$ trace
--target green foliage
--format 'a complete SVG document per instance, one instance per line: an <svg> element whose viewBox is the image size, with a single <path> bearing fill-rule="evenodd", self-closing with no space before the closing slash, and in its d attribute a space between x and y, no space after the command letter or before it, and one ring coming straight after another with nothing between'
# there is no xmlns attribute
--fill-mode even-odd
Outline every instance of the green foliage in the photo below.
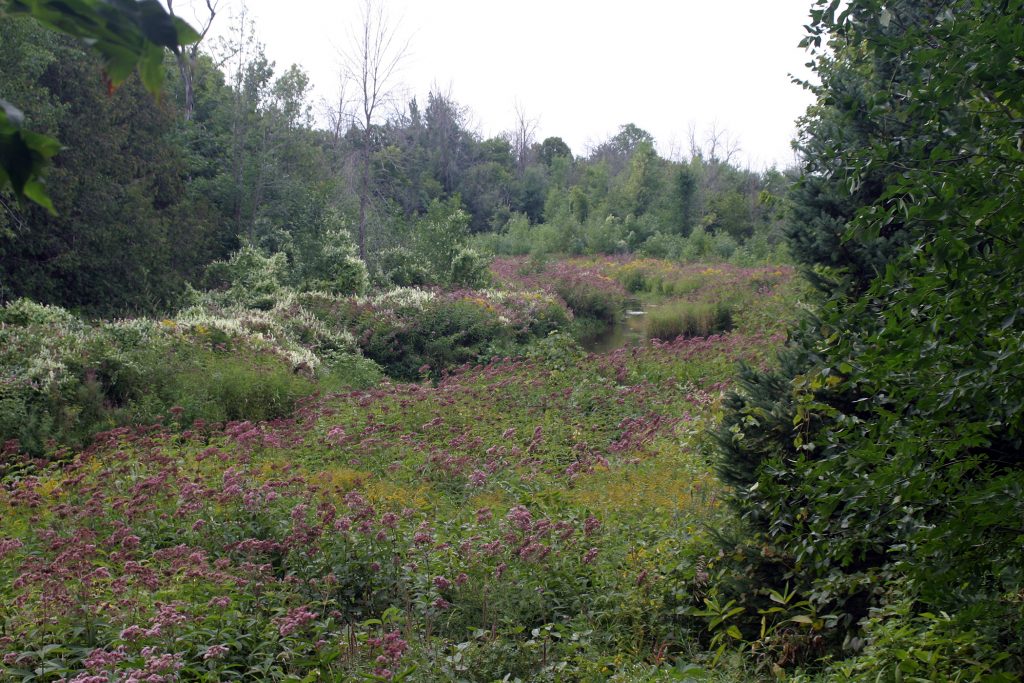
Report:
<svg viewBox="0 0 1024 683"><path fill-rule="evenodd" d="M201 36L185 22L168 14L158 0L114 4L97 0L9 0L0 11L29 15L42 23L63 33L83 39L102 56L105 73L111 87L121 85L136 68L142 82L151 93L158 93L164 81L164 48L178 54L182 46L195 44ZM51 137L20 129L23 114L13 105L0 98L0 191L11 189L17 198L33 201L54 214L54 206L43 186L41 175L60 149L60 143Z"/></svg>
<svg viewBox="0 0 1024 683"><path fill-rule="evenodd" d="M393 290L373 297L347 301L339 321L353 332L362 353L380 365L390 377L406 380L418 380L426 373L437 376L465 363L476 362L498 355L511 355L519 352L522 347L554 330L564 329L571 318L565 308L551 297L536 293L510 293L492 290L441 294L426 290L409 288Z"/></svg>
<svg viewBox="0 0 1024 683"><path fill-rule="evenodd" d="M180 18L170 16L162 4L156 0L141 0L137 2L114 4L97 0L9 0L5 9L9 12L27 14L50 27L63 33L86 40L91 47L103 56L104 69L113 86L120 85L137 68L147 89L154 93L159 91L163 83L163 49L176 53L183 47L198 42L201 36Z"/></svg>
<svg viewBox="0 0 1024 683"><path fill-rule="evenodd" d="M329 231L324 236L322 247L310 260L304 263L302 269L304 276L302 288L309 290L321 290L336 294L346 295L351 294L364 294L370 281L365 263L356 256L355 247L348 233L344 231Z"/></svg>
<svg viewBox="0 0 1024 683"><path fill-rule="evenodd" d="M267 256L258 249L250 245L246 245L237 251L226 261L215 262L208 266L206 276L208 281L215 286L226 286L225 295L228 302L246 307L268 309L276 303L277 295L281 292L288 268L286 255L280 252Z"/></svg>
<svg viewBox="0 0 1024 683"><path fill-rule="evenodd" d="M1019 680L1015 674L1004 669L1009 655L994 648L992 635L976 632L976 625L943 613L917 612L913 600L896 596L886 607L874 609L864 623L862 650L848 660L832 663L819 677L803 676L794 679L800 682L813 680L838 681L842 683L909 680L930 681L986 681L1001 683Z"/></svg>
<svg viewBox="0 0 1024 683"><path fill-rule="evenodd" d="M52 213L56 212L47 194L41 178L50 161L60 150L60 144L54 138L21 129L24 117L23 113L6 100L0 100L0 190L10 189L15 196L35 202Z"/></svg>
<svg viewBox="0 0 1024 683"><path fill-rule="evenodd" d="M28 205L12 206L0 231L0 283L4 300L25 296L36 300L94 313L119 314L134 310L156 311L174 305L184 288L184 280L198 275L203 265L219 255L209 227L184 195L183 157L177 144L175 116L165 101L157 104L134 77L111 95L101 81L98 60L68 38L51 33L26 17L9 17L1 23L0 88L24 101L30 124L58 137L66 146L48 175L47 190L59 215Z"/></svg>
<svg viewBox="0 0 1024 683"><path fill-rule="evenodd" d="M452 285L470 288L479 288L488 284L490 280L489 267L489 260L471 248L462 248L454 254L451 262L449 278Z"/></svg>
<svg viewBox="0 0 1024 683"><path fill-rule="evenodd" d="M0 440L16 439L24 451L39 456L61 445L82 445L96 432L127 424L149 423L170 417L172 407L175 421L184 426L200 419L210 422L245 419L270 419L288 414L297 399L316 389L310 375L295 372L295 361L258 337L208 325L132 320L87 325L63 310L17 299L0 309L0 339L4 350L0 360L6 380L0 389Z"/></svg>
<svg viewBox="0 0 1024 683"><path fill-rule="evenodd" d="M442 285L448 287L482 288L487 285L489 278L488 261L474 250L466 246L470 216L461 207L460 200L456 197L447 202L432 201L425 214L410 227L406 246L392 248L382 253L378 266L382 283L398 286Z"/></svg>
<svg viewBox="0 0 1024 683"><path fill-rule="evenodd" d="M648 314L646 333L649 339L670 340L680 336L688 337L707 336L727 331L732 328L732 310L725 302L711 303L676 302L651 310Z"/></svg>
<svg viewBox="0 0 1024 683"><path fill-rule="evenodd" d="M721 432L723 476L736 487L733 501L816 604L839 615L840 635L858 639L857 620L873 640L862 656L833 668L856 681L873 675L941 680L1010 680L1024 670L1024 653L1015 637L1024 622L1019 596L1024 580L1019 528L1005 521L1020 518L1024 482L1022 393L1014 359L1022 353L1020 205L1022 155L1018 124L1024 91L1004 81L1012 58L1003 46L1022 37L1020 2L947 5L913 1L885 4L867 0L849 3L838 16L836 4L817 3L810 43L830 35L832 50L817 57L819 103L803 122L809 174L794 215L842 204L844 215L823 213L796 231L794 254L819 267L842 267L831 298L794 338L778 372L746 371L739 392L729 397ZM855 139L829 137L839 129L857 132Z"/></svg>
<svg viewBox="0 0 1024 683"><path fill-rule="evenodd" d="M429 264L417 254L405 247L394 247L385 251L381 254L377 263L381 280L392 285L400 287L415 287L431 284L432 279Z"/></svg>

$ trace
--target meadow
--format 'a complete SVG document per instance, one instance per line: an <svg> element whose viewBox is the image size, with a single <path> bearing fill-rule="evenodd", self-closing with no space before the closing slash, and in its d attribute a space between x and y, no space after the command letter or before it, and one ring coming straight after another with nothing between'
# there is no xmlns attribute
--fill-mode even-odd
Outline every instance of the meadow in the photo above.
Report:
<svg viewBox="0 0 1024 683"><path fill-rule="evenodd" d="M769 674L774 663L816 626L791 621L798 606L785 604L765 619L759 655L742 657L723 647L739 635L730 625L737 608L718 603L716 583L722 558L716 536L734 524L706 439L739 362L768 368L807 291L788 268L695 267L603 257L533 264L523 259L497 261L491 293L409 293L302 303L322 325L346 325L345 352L354 356L409 344L420 364L427 349L392 333L392 346L375 343L387 330L437 330L408 321L493 313L502 333L446 346L465 349L414 369L408 360L356 388L318 387L317 335L279 335L314 366L305 397L289 396L287 409L246 419L205 419L193 408L169 406L158 424L127 423L96 435L90 445L40 457L7 442L0 499L0 676L11 681L331 680L428 681L740 680ZM615 319L591 293L667 295L692 303L731 306L729 332L653 341L603 354L585 353L570 333L575 319ZM228 328L208 312L202 322L166 321L162 333L188 339ZM529 332L538 316L508 301L535 302L554 322ZM271 324L265 324L263 357L275 356Z"/></svg>

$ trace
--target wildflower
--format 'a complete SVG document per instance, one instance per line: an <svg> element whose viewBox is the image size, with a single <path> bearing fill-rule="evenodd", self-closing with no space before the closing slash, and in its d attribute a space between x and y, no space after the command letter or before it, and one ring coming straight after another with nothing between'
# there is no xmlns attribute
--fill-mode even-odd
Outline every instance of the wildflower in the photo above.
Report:
<svg viewBox="0 0 1024 683"><path fill-rule="evenodd" d="M589 516L584 523L584 533L588 536L599 530L601 526L601 522L597 518L593 516Z"/></svg>
<svg viewBox="0 0 1024 683"><path fill-rule="evenodd" d="M213 598L208 602L208 606L213 607L226 608L230 604L231 600L228 596L219 596Z"/></svg>
<svg viewBox="0 0 1024 683"><path fill-rule="evenodd" d="M448 601L443 598L439 597L432 603L433 607L437 609L442 610L448 609L452 605Z"/></svg>
<svg viewBox="0 0 1024 683"><path fill-rule="evenodd" d="M101 648L94 649L83 661L84 666L91 671L98 671L115 664L126 658L125 646L120 646L112 652Z"/></svg>
<svg viewBox="0 0 1024 683"><path fill-rule="evenodd" d="M359 493L355 491L350 491L345 495L344 500L345 504L350 508L361 508L366 506L367 502L365 498Z"/></svg>
<svg viewBox="0 0 1024 683"><path fill-rule="evenodd" d="M18 549L23 547L23 543L20 539L14 538L0 538L0 559Z"/></svg>
<svg viewBox="0 0 1024 683"><path fill-rule="evenodd" d="M494 577L499 580L507 569L508 565L506 563L502 562L495 568L494 573Z"/></svg>
<svg viewBox="0 0 1024 683"><path fill-rule="evenodd" d="M505 517L518 529L525 531L530 529L532 525L532 515L525 506L519 505L512 508Z"/></svg>
<svg viewBox="0 0 1024 683"><path fill-rule="evenodd" d="M148 672L152 673L175 671L181 667L180 655L176 655L169 653L162 654L157 656L147 655L144 649L144 655L146 659L145 665Z"/></svg>
<svg viewBox="0 0 1024 683"><path fill-rule="evenodd" d="M449 589L452 585L450 581L443 576L436 576L433 581L434 585L440 590L445 590Z"/></svg>
<svg viewBox="0 0 1024 683"><path fill-rule="evenodd" d="M203 660L218 659L224 656L230 649L225 645L222 644L218 645L211 645L203 655Z"/></svg>
<svg viewBox="0 0 1024 683"><path fill-rule="evenodd" d="M138 639L146 634L146 630L138 625L132 625L120 632L120 639L128 641L133 641Z"/></svg>
<svg viewBox="0 0 1024 683"><path fill-rule="evenodd" d="M286 616L278 620L279 633L281 637L285 637L304 627L317 618L317 614L302 606L289 611Z"/></svg>
<svg viewBox="0 0 1024 683"><path fill-rule="evenodd" d="M492 511L488 508L481 508L476 511L476 520L478 524L482 524L492 519L493 515Z"/></svg>
<svg viewBox="0 0 1024 683"><path fill-rule="evenodd" d="M589 564L595 559L599 552L598 548L594 547L587 551L582 559L582 564Z"/></svg>

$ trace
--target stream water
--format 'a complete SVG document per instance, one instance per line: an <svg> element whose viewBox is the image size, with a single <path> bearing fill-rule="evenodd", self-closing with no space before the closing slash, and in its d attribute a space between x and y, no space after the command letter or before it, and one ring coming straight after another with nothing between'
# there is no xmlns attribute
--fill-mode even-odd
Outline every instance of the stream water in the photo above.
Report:
<svg viewBox="0 0 1024 683"><path fill-rule="evenodd" d="M594 353L606 353L627 346L632 346L644 343L646 339L646 328L647 314L662 305L658 303L646 303L636 299L628 299L622 317L613 325L600 334L580 342L584 349Z"/></svg>

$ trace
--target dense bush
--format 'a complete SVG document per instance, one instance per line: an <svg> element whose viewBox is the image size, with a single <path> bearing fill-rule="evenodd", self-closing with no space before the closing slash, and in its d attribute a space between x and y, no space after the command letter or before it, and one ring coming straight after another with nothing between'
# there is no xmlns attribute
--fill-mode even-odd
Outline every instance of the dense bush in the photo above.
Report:
<svg viewBox="0 0 1024 683"><path fill-rule="evenodd" d="M193 420L266 419L288 415L297 399L315 390L313 379L295 371L305 357L297 351L290 353L255 336L209 324L135 320L86 324L59 308L39 306L23 299L0 308L0 366L5 377L0 395L0 440L16 439L24 450L39 455L60 445L84 443L94 432L125 424L148 423L165 419L189 425Z"/></svg>
<svg viewBox="0 0 1024 683"><path fill-rule="evenodd" d="M337 319L352 331L362 353L382 366L391 377L414 381L427 373L435 376L464 363L518 353L522 346L555 330L564 329L571 317L559 301L543 294L526 292L514 293L489 290L452 292L447 293L420 289L396 289L376 296L347 300L337 312Z"/></svg>
<svg viewBox="0 0 1024 683"><path fill-rule="evenodd" d="M566 304L575 316L595 319L607 324L614 322L621 314L625 304L625 291L614 279L605 274L599 261L578 259L549 261L537 260L532 262L519 259L498 259L491 265L495 278L506 286L510 286L544 291L557 296Z"/></svg>
<svg viewBox="0 0 1024 683"><path fill-rule="evenodd" d="M827 679L868 680L917 676L926 680L1017 680L1024 668L1020 634L1024 629L1024 567L1019 520L1024 514L1024 428L1019 363L1024 335L1020 197L1024 158L1019 142L1020 85L1004 86L1010 54L1004 46L1021 38L1021 5L983 2L952 5L906 0L896 3L850 2L840 16L824 11L814 21L812 39L830 35L832 49L817 58L819 105L809 112L801 134L809 171L796 216L818 218L793 227L796 252L815 264L831 300L797 332L778 372L745 371L738 392L729 397L720 435L723 475L735 488L733 500L765 546L764 561L742 567L744 575L776 565L775 590L788 581L834 619L822 623L821 636L865 648L852 662L834 664Z"/></svg>
<svg viewBox="0 0 1024 683"><path fill-rule="evenodd" d="M392 286L405 287L434 285L448 287L483 288L489 283L488 260L476 251L467 246L469 217L456 197L446 202L432 201L426 213L407 226L402 246L387 248L377 260L378 283L384 287Z"/></svg>

